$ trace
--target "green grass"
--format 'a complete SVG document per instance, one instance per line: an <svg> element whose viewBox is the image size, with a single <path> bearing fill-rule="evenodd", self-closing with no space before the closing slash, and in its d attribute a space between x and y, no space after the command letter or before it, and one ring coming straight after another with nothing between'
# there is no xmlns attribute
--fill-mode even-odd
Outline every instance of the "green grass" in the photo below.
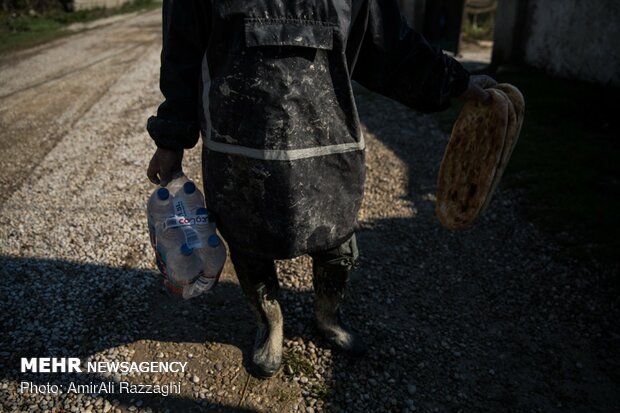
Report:
<svg viewBox="0 0 620 413"><path fill-rule="evenodd" d="M113 9L98 9L69 12L61 10L50 10L36 15L0 13L0 53L34 46L71 33L71 32L64 30L69 24L87 22L101 18L159 7L160 3L153 0L136 0Z"/></svg>
<svg viewBox="0 0 620 413"><path fill-rule="evenodd" d="M325 384L321 383L316 383L318 384L313 385L311 389L311 393L313 397L319 400L325 400L331 395L331 391L329 387Z"/></svg>
<svg viewBox="0 0 620 413"><path fill-rule="evenodd" d="M296 398L292 391L283 389L281 388L277 388L275 392L276 397L279 402L282 403L288 403L295 399Z"/></svg>
<svg viewBox="0 0 620 413"><path fill-rule="evenodd" d="M493 40L494 29L495 25L495 13L488 13L477 16L465 16L463 22L462 33L465 39L472 40Z"/></svg>
<svg viewBox="0 0 620 413"><path fill-rule="evenodd" d="M288 354L285 358L285 363L291 367L293 374L297 375L301 373L307 376L313 374L314 370L311 361L307 359L304 355L300 353L295 352Z"/></svg>
<svg viewBox="0 0 620 413"><path fill-rule="evenodd" d="M521 206L532 220L557 237L567 253L586 259L596 258L603 261L616 260L615 254L620 248L618 237L620 225L620 149L617 133L620 128L620 90L587 83L553 78L540 73L502 73L495 76L498 81L511 83L519 88L524 95L526 103L526 115L521 137L503 179L503 185L523 190L525 196ZM457 104L449 110L439 115L441 125L446 131L450 130L461 106Z"/></svg>

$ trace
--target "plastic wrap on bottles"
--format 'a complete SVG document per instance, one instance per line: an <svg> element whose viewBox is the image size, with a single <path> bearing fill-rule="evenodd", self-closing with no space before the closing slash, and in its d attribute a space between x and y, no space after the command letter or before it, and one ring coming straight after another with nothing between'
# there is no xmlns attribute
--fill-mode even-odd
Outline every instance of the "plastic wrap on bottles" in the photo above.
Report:
<svg viewBox="0 0 620 413"><path fill-rule="evenodd" d="M182 173L177 175L165 188L159 188L152 193L147 204L147 219L151 244L155 251L157 267L164 277L164 284L170 292L185 299L192 298L212 289L217 284L226 259L226 248L216 232L216 227L204 204L204 196L192 181Z"/></svg>
<svg viewBox="0 0 620 413"><path fill-rule="evenodd" d="M152 193L152 194L149 198L147 206L147 220L149 233L149 237L151 245L154 249L156 246L156 226L161 224L165 219L173 214L173 207L171 198L168 189L162 187Z"/></svg>

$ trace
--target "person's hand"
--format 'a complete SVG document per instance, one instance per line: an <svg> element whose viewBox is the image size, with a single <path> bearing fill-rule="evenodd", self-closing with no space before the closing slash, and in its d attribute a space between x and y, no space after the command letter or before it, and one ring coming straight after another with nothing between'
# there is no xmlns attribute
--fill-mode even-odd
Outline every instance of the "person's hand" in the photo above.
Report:
<svg viewBox="0 0 620 413"><path fill-rule="evenodd" d="M158 148L154 154L149 164L147 171L147 175L150 181L165 187L172 179L174 175L182 170L183 150L176 151Z"/></svg>
<svg viewBox="0 0 620 413"><path fill-rule="evenodd" d="M482 102L486 102L490 100L491 96L489 92L485 89L495 86L497 83L494 79L489 76L485 75L471 75L470 78L468 87L464 93L460 97L461 99L470 100L474 100Z"/></svg>

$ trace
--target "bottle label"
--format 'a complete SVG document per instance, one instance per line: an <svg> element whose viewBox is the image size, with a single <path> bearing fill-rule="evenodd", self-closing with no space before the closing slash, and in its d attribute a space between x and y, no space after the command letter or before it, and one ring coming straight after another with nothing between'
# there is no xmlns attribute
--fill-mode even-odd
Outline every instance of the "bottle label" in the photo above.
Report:
<svg viewBox="0 0 620 413"><path fill-rule="evenodd" d="M184 202L180 199L176 199L173 201L174 213L178 216L187 216L189 215Z"/></svg>
<svg viewBox="0 0 620 413"><path fill-rule="evenodd" d="M186 227L182 229L185 236L186 244L191 248L200 248L204 247L204 245L200 238L198 234L193 228L189 227Z"/></svg>
<svg viewBox="0 0 620 413"><path fill-rule="evenodd" d="M203 219L208 219L208 214L194 214L189 210L187 206L183 200L179 198L174 198L173 203L174 214L178 216L190 217L191 216L202 216L205 218Z"/></svg>
<svg viewBox="0 0 620 413"><path fill-rule="evenodd" d="M208 217L207 215L198 215L193 217L189 217L176 215L168 218L164 221L163 229L170 228L174 228L188 226L190 227L194 225L205 225L209 224Z"/></svg>
<svg viewBox="0 0 620 413"><path fill-rule="evenodd" d="M196 225L207 225L211 222L209 222L208 214L199 214L194 217Z"/></svg>
<svg viewBox="0 0 620 413"><path fill-rule="evenodd" d="M168 217L164 222L163 227L164 230L170 228L181 228L185 237L185 243L192 248L201 248L205 246L204 242L200 238L197 232L192 226L201 225L209 221L203 216L190 217L178 216Z"/></svg>
<svg viewBox="0 0 620 413"><path fill-rule="evenodd" d="M182 290L184 286L191 285L197 280L204 275L204 271L200 271L199 273L194 275L190 280L185 280L181 282L177 281L179 280L174 280L170 277L168 277L164 280L167 281L169 285L178 289Z"/></svg>

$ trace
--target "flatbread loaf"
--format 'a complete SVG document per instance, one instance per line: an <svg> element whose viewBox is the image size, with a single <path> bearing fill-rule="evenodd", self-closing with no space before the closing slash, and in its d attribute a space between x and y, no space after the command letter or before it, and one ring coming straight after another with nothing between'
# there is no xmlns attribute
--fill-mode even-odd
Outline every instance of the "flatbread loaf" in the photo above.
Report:
<svg viewBox="0 0 620 413"><path fill-rule="evenodd" d="M517 131L517 135L520 134L523 123L525 111L525 105L524 98L521 92L515 86L505 83L495 85L493 88L503 91L507 96L510 100L514 106L516 113L518 124Z"/></svg>
<svg viewBox="0 0 620 413"><path fill-rule="evenodd" d="M505 94L496 89L487 89L491 95L491 101L487 103L468 101L464 106L456 121L440 167L437 186L436 214L442 225L450 229L459 229L465 227L474 221L479 214L493 183L504 146L508 123L508 107L510 103Z"/></svg>
<svg viewBox="0 0 620 413"><path fill-rule="evenodd" d="M507 166L519 138L524 119L525 105L523 96L517 88L509 84L497 84L494 88L505 94L511 103L509 106L508 123L506 140L491 188L488 194L480 213L481 215L485 212L489 205L495 190L499 183Z"/></svg>

